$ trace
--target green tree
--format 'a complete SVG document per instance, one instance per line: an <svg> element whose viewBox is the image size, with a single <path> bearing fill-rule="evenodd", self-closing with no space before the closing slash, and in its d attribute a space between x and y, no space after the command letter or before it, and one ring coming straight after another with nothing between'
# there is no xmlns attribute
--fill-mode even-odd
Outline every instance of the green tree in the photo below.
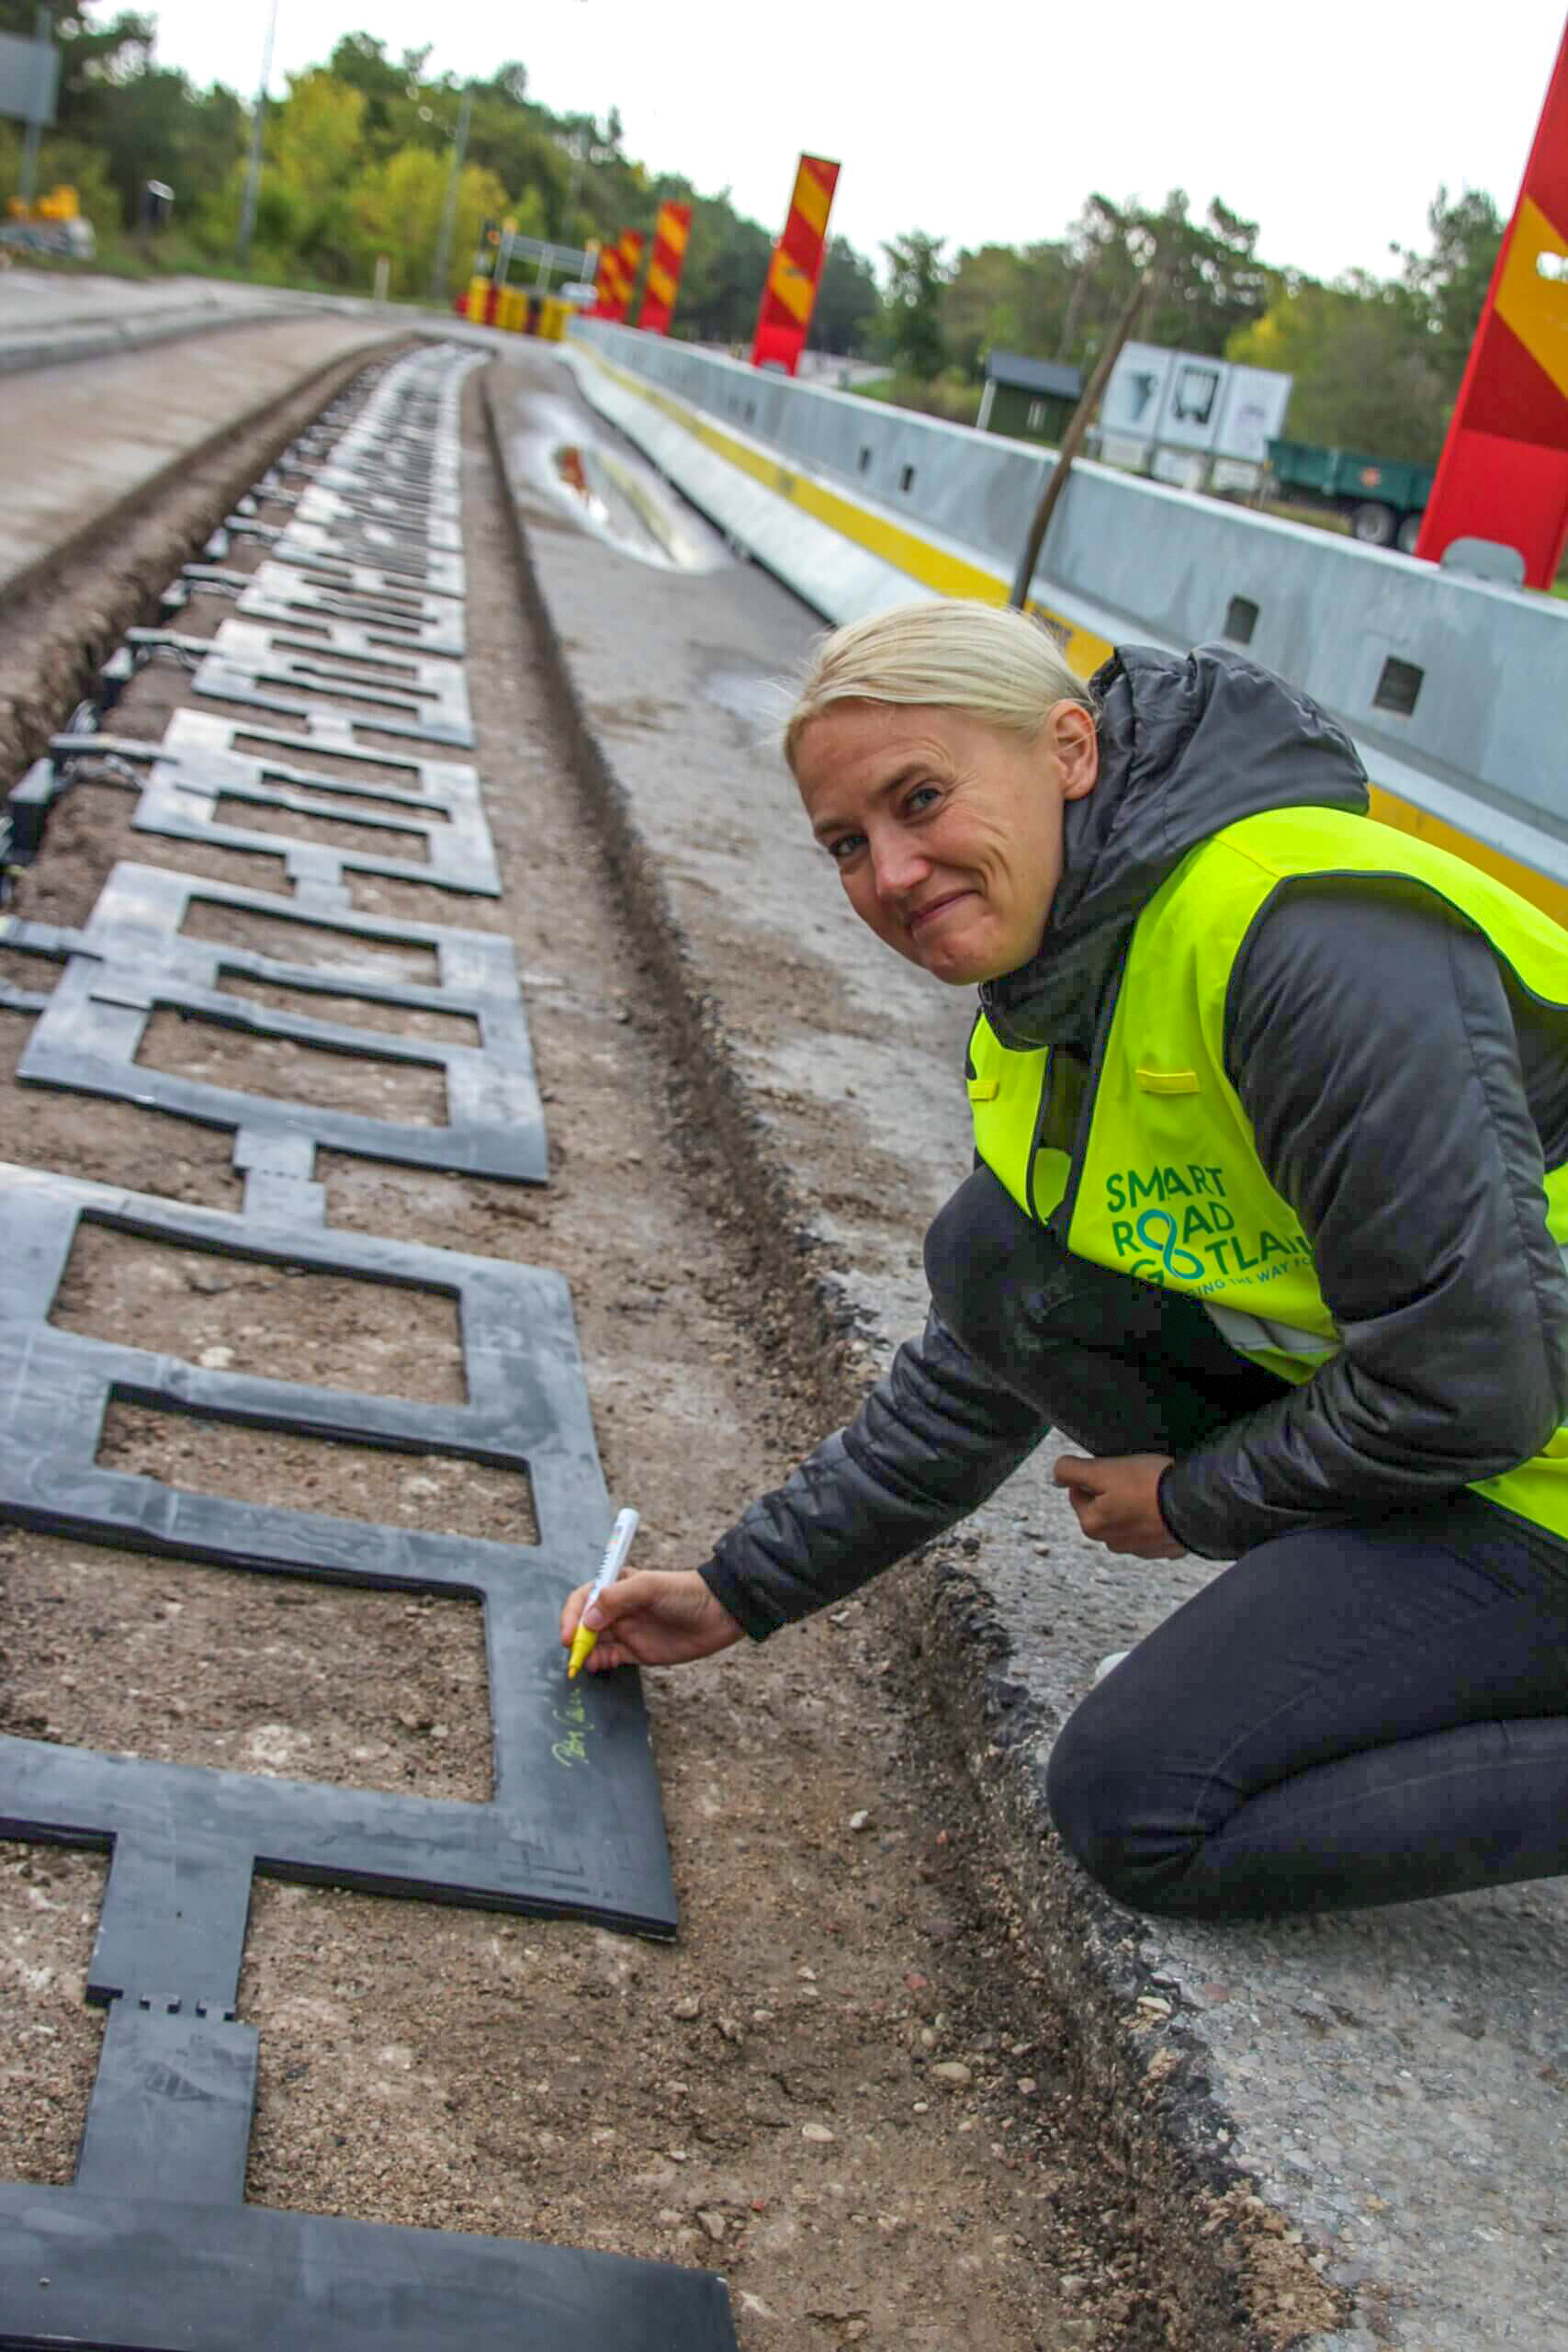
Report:
<svg viewBox="0 0 1568 2352"><path fill-rule="evenodd" d="M759 224L735 213L727 193L705 198L692 192L693 220L676 313L677 333L694 340L749 345L755 327L761 290L772 256L773 241ZM680 191L687 184L660 183L660 193L688 200Z"/></svg>
<svg viewBox="0 0 1568 2352"><path fill-rule="evenodd" d="M862 353L879 313L880 300L873 265L846 240L833 237L829 243L812 318L809 339L815 348L842 356Z"/></svg>
<svg viewBox="0 0 1568 2352"><path fill-rule="evenodd" d="M1470 353L1500 247L1505 223L1490 196L1467 188L1450 201L1446 187L1440 186L1427 212L1433 251L1422 255L1398 248L1404 266L1404 282L1424 308L1433 352L1442 375L1456 396Z"/></svg>
<svg viewBox="0 0 1568 2352"><path fill-rule="evenodd" d="M949 274L942 260L944 240L913 230L882 245L890 276L878 332L885 351L919 379L929 380L940 373L945 356L941 308L942 292Z"/></svg>
<svg viewBox="0 0 1568 2352"><path fill-rule="evenodd" d="M354 32L340 38L330 56L326 70L337 81L359 92L365 102L363 130L367 142L383 149L397 136L401 118L422 85L431 48L405 50L400 63L389 58L384 40L367 32Z"/></svg>
<svg viewBox="0 0 1568 2352"><path fill-rule="evenodd" d="M234 94L220 85L198 93L181 71L149 65L130 73L115 86L113 105L105 107L99 141L107 173L117 193L119 216L131 227L141 220L143 191L149 179L159 179L174 189L178 222L198 223L203 207L217 195L244 146L245 113Z"/></svg>
<svg viewBox="0 0 1568 2352"><path fill-rule="evenodd" d="M1292 438L1355 449L1378 457L1431 463L1440 449L1451 399L1419 305L1406 288L1355 274L1330 287L1303 277L1280 282L1278 293L1260 320L1231 339L1227 356L1245 363L1279 369L1295 378L1286 425Z"/></svg>
<svg viewBox="0 0 1568 2352"><path fill-rule="evenodd" d="M410 146L401 148L364 173L355 188L355 203L361 245L369 256L387 255L390 265L390 292L397 297L419 296L427 291L437 244L448 176L447 167L430 148ZM467 275L467 254L462 270L447 291L454 291Z"/></svg>
<svg viewBox="0 0 1568 2352"><path fill-rule="evenodd" d="M1065 243L1047 242L1022 248L991 245L962 253L942 296L942 322L948 353L972 380L979 378L987 353L1004 348L1036 357L1055 357L1060 351L1077 280L1072 258Z"/></svg>
<svg viewBox="0 0 1568 2352"><path fill-rule="evenodd" d="M1258 224L1233 212L1217 198L1211 199L1203 223L1191 220L1186 192L1172 190L1160 212L1137 215L1135 229L1150 243L1151 297L1140 329L1149 340L1168 346L1213 356L1223 355L1230 336L1261 315L1269 300L1267 274L1257 258Z"/></svg>
<svg viewBox="0 0 1568 2352"><path fill-rule="evenodd" d="M58 0L52 10L51 38L60 53L60 76L55 130L60 137L92 140L99 135L106 109L112 102L115 85L123 75L148 62L155 38L152 15L123 10L106 22L94 22L87 14L93 0ZM0 32L33 39L37 14L36 0L0 0Z"/></svg>
<svg viewBox="0 0 1568 2352"><path fill-rule="evenodd" d="M1133 198L1117 203L1100 192L1090 195L1069 232L1066 251L1073 279L1054 356L1085 366L1091 364L1143 274L1151 281L1139 331L1149 342L1218 356L1231 337L1261 315L1269 300L1269 275L1256 256L1258 226L1234 212L1218 198L1212 198L1202 222L1192 220L1188 193L1176 188L1156 211Z"/></svg>
<svg viewBox="0 0 1568 2352"><path fill-rule="evenodd" d="M1024 272L1022 257L1015 247L992 244L962 251L941 296L940 315L944 346L956 364L972 378L980 374L986 355L993 348L1023 349L1021 293Z"/></svg>
<svg viewBox="0 0 1568 2352"><path fill-rule="evenodd" d="M360 254L353 188L362 161L366 98L361 92L318 68L290 77L288 100L267 113L266 138L275 202L282 193L294 214L293 239L302 258L331 282L348 282L359 276ZM270 243L258 219L258 235Z"/></svg>

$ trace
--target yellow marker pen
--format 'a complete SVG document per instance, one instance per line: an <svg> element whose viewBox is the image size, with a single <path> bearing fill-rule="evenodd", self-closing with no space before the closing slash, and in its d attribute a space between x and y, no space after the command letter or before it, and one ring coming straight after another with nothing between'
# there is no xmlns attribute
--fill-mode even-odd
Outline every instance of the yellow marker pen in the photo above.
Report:
<svg viewBox="0 0 1568 2352"><path fill-rule="evenodd" d="M639 1521L638 1511L628 1508L618 1513L602 1563L585 1601L583 1614L617 1578L624 1566ZM580 1622L571 1645L568 1668L568 1679L575 1679L597 1642L598 1634Z"/></svg>

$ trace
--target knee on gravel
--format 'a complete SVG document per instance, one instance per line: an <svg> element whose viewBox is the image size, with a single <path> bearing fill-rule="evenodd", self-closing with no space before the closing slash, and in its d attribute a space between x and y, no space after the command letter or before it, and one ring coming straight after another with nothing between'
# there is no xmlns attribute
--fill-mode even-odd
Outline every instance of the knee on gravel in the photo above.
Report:
<svg viewBox="0 0 1568 2352"><path fill-rule="evenodd" d="M1128 1723L1122 1711L1099 1691L1089 1693L1069 1718L1053 1747L1046 1772L1046 1797L1053 1822L1067 1851L1107 1894L1133 1908L1152 1913L1186 1910L1179 1893L1182 1877L1203 1843L1203 1832L1191 1825L1190 1807L1183 1821L1177 1791L1165 1790L1148 1749L1148 1730Z"/></svg>

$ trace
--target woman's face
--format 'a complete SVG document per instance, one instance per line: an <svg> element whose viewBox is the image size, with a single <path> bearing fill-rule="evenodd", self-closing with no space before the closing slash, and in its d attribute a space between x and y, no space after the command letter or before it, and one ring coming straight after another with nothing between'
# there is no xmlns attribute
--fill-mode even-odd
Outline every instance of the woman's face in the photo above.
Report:
<svg viewBox="0 0 1568 2352"><path fill-rule="evenodd" d="M851 703L835 706L807 723L796 743L798 789L817 837L832 857L853 910L885 943L939 978L970 986L1016 969L1037 951L1061 875L1064 803L1092 789L1098 772L1098 741L1091 714L1075 703L1053 705L1040 735L1030 741L949 707Z"/></svg>

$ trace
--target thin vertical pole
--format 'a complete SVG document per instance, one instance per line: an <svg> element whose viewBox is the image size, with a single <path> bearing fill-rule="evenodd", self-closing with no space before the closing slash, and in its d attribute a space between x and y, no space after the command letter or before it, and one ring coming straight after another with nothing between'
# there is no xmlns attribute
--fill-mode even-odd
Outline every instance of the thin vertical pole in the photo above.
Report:
<svg viewBox="0 0 1568 2352"><path fill-rule="evenodd" d="M32 109L28 119L23 153L20 198L25 208L24 218L30 217L36 184L38 157L42 128L44 83L47 68L46 59L40 53L35 62L35 86ZM52 31L51 9L47 6L39 6L35 12L35 40L48 44Z"/></svg>
<svg viewBox="0 0 1568 2352"><path fill-rule="evenodd" d="M468 139L473 102L472 88L466 88L463 95L449 172L447 187L431 287L432 300L438 301L444 300L456 214L460 174Z"/></svg>
<svg viewBox="0 0 1568 2352"><path fill-rule="evenodd" d="M1150 288L1152 272L1147 270L1139 278L1127 305L1114 327L1063 437L1056 459L1049 473L1028 535L1009 600L1012 607L1024 610L1048 526L1118 356L1131 334Z"/></svg>
<svg viewBox="0 0 1568 2352"><path fill-rule="evenodd" d="M250 157L236 251L241 265L247 262L256 212L262 158L264 125L274 49L278 0L271 0L259 85L255 102Z"/></svg>

